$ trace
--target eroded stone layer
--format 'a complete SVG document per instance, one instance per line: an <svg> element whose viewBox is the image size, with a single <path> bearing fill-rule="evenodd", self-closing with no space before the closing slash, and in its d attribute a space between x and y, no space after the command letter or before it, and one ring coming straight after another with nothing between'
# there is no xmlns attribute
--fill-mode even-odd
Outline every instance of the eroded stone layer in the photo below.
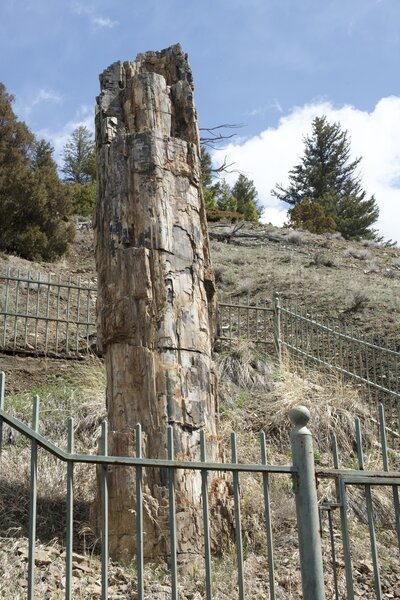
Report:
<svg viewBox="0 0 400 600"><path fill-rule="evenodd" d="M101 92L97 100L96 129L98 196L95 224L95 240L98 277L98 330L107 370L107 400L110 429L109 454L134 454L134 426L139 421L143 426L144 456L166 458L166 426L173 425L176 458L199 460L200 430L206 431L208 460L221 459L217 432L216 379L212 350L215 317L214 280L211 266L204 205L201 188L198 126L193 97L193 81L187 57L177 45L160 52L148 52L137 57L136 61L114 63L100 76ZM113 556L132 556L135 541L134 502L134 473L128 469L118 468L110 471L110 545ZM182 559L202 552L200 478L198 473L180 471L176 479L178 551ZM145 474L145 554L149 557L169 555L167 473L148 469Z"/></svg>

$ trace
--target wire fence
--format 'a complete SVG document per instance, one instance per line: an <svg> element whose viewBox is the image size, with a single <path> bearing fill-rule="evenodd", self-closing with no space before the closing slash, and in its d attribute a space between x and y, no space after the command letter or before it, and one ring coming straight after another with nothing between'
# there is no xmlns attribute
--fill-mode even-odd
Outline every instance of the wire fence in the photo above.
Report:
<svg viewBox="0 0 400 600"><path fill-rule="evenodd" d="M39 355L58 356L76 356L96 351L95 305L97 292L95 285L83 282L78 278L74 282L70 276L65 280L50 274L46 276L42 274L9 269L6 273L0 273L0 341L2 352L17 351Z"/></svg>
<svg viewBox="0 0 400 600"><path fill-rule="evenodd" d="M275 330L279 352L285 349L293 359L306 368L313 367L338 373L343 378L350 379L363 386L367 391L368 397L372 400L386 400L386 405L391 405L394 413L398 416L397 406L400 398L399 368L400 362L400 354L397 341L380 343L356 333L353 329L316 321L308 312L292 308L277 296L275 302Z"/></svg>

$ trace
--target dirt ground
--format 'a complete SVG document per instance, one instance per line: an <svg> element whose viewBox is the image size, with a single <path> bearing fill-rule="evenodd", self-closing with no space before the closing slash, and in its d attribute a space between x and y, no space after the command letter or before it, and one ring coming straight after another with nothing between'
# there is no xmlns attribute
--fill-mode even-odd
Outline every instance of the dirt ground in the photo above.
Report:
<svg viewBox="0 0 400 600"><path fill-rule="evenodd" d="M6 394L17 394L45 387L56 378L68 378L68 374L76 371L78 365L82 365L82 361L67 360L38 357L0 354L0 371L5 372Z"/></svg>

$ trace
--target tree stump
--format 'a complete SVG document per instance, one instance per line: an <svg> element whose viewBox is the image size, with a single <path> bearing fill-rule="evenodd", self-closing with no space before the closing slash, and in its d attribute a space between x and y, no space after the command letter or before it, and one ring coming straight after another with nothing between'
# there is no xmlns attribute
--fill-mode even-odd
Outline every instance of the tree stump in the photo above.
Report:
<svg viewBox="0 0 400 600"><path fill-rule="evenodd" d="M107 374L107 404L109 424L109 455L134 455L134 426L142 423L145 457L166 458L166 427L173 425L176 459L199 460L200 430L206 431L208 461L222 460L217 423L217 381L212 352L216 315L214 279L211 265L204 203L202 195L198 125L193 96L193 78L186 56L178 44L162 51L141 53L134 62L115 62L100 75L101 92L97 100L96 139L98 194L95 222L95 245L98 276L98 321L99 343L104 354ZM109 488L110 508L110 553L114 558L132 559L135 552L135 490L133 469L116 467L110 470ZM180 563L203 553L200 473L182 469L176 476L177 548ZM144 501L145 517L144 558L169 557L167 471L148 468L144 474ZM218 495L219 481L217 477L209 486ZM225 495L223 483L220 494Z"/></svg>

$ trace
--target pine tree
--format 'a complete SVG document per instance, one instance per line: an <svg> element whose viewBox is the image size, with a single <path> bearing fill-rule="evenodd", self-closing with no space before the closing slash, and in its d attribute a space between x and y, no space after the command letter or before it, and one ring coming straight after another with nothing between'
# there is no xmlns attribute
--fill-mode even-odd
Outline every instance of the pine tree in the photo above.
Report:
<svg viewBox="0 0 400 600"><path fill-rule="evenodd" d="M347 239L374 238L376 233L371 227L379 217L379 211L374 196L366 200L366 193L362 188L360 178L356 171L362 158L350 159L350 142L348 138L348 132L342 130L339 123L329 123L324 116L315 118L312 124L312 134L304 138L305 148L302 161L289 172L289 184L287 188L279 185L271 192L275 197L294 206L306 200L319 203L328 217L332 218L338 231Z"/></svg>
<svg viewBox="0 0 400 600"><path fill-rule="evenodd" d="M202 186L205 205L208 208L215 208L215 188L212 181L212 160L210 154L204 146L201 146L201 182Z"/></svg>
<svg viewBox="0 0 400 600"><path fill-rule="evenodd" d="M8 94L4 85L0 85L0 249L6 251L18 254L24 258L36 260L42 259L49 260L56 258L65 252L73 235L73 227L66 222L69 209L69 193L58 177L56 164L52 158L52 148L46 141L37 141L24 123L18 120L12 109L13 96Z"/></svg>
<svg viewBox="0 0 400 600"><path fill-rule="evenodd" d="M73 131L70 138L65 145L63 157L64 163L62 170L65 176L64 180L70 184L72 210L74 214L88 217L92 215L96 200L96 171L95 150L93 137L89 129L84 126L80 126Z"/></svg>
<svg viewBox="0 0 400 600"><path fill-rule="evenodd" d="M95 177L94 142L92 134L86 126L81 125L74 130L64 147L63 159L64 163L62 170L65 176L65 181L71 183L86 184L94 181Z"/></svg>
<svg viewBox="0 0 400 600"><path fill-rule="evenodd" d="M237 212L237 200L233 195L229 185L224 178L213 186L214 190L214 197L215 207L222 211Z"/></svg>
<svg viewBox="0 0 400 600"><path fill-rule="evenodd" d="M262 209L258 203L258 194L253 181L252 181L242 174L241 173L232 189L232 195L236 198L237 204L237 211L242 214L243 214L246 221L258 221L262 213Z"/></svg>

